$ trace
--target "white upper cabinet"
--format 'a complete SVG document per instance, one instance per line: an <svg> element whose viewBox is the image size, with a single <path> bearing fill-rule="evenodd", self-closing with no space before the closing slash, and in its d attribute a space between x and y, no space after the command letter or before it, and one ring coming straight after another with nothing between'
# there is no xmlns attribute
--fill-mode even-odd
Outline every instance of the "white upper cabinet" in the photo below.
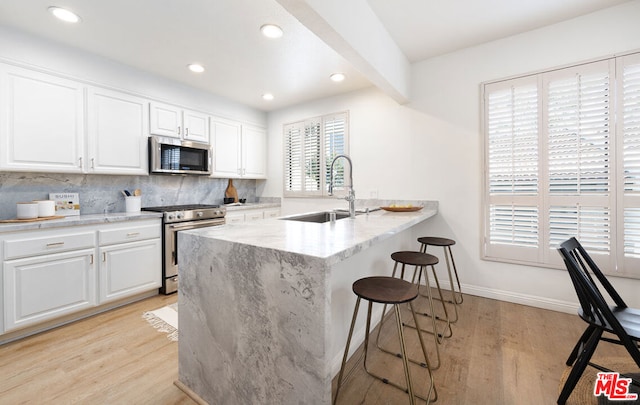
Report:
<svg viewBox="0 0 640 405"><path fill-rule="evenodd" d="M173 105L155 102L150 102L150 133L156 135L168 136L198 142L209 143L209 130L208 117L206 114L190 110L186 110Z"/></svg>
<svg viewBox="0 0 640 405"><path fill-rule="evenodd" d="M0 65L0 145L0 168L7 170L79 173L83 171L84 127L83 86L79 83L51 75L7 65Z"/></svg>
<svg viewBox="0 0 640 405"><path fill-rule="evenodd" d="M212 120L213 154L214 157L212 175L216 177L235 178L240 177L241 157L241 125L237 122L219 119Z"/></svg>
<svg viewBox="0 0 640 405"><path fill-rule="evenodd" d="M213 153L214 157L212 177L237 178L266 178L266 133L264 129L243 124L233 121L215 118L212 122Z"/></svg>
<svg viewBox="0 0 640 405"><path fill-rule="evenodd" d="M242 176L249 178L266 178L267 152L266 131L261 128L254 127L243 125L242 130Z"/></svg>
<svg viewBox="0 0 640 405"><path fill-rule="evenodd" d="M148 158L147 147L149 130L148 101L128 94L99 88L91 87L88 91L88 151L87 172L92 173L143 175L148 174Z"/></svg>

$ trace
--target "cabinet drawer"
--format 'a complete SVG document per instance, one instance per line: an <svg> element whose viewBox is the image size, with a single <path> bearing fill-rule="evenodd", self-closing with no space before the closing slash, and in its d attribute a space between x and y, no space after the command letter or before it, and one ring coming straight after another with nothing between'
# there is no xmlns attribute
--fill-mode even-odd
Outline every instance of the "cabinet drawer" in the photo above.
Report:
<svg viewBox="0 0 640 405"><path fill-rule="evenodd" d="M261 211L257 212L249 212L245 214L245 221L251 221L260 220L264 218L263 216L263 212Z"/></svg>
<svg viewBox="0 0 640 405"><path fill-rule="evenodd" d="M92 248L95 246L94 237L94 232L88 230L87 232L69 233L60 233L53 235L41 236L37 236L32 233L23 237L7 240L4 241L4 259L7 260L24 257L88 248Z"/></svg>
<svg viewBox="0 0 640 405"><path fill-rule="evenodd" d="M99 231L99 243L101 246L120 243L149 239L161 237L161 227L158 223L153 225L129 226Z"/></svg>

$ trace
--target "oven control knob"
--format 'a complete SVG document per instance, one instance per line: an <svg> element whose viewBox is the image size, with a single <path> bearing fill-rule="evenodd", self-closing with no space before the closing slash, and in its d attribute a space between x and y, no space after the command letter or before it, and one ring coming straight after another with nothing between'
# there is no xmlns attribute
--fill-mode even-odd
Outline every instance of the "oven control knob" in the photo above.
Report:
<svg viewBox="0 0 640 405"><path fill-rule="evenodd" d="M197 217L199 218L203 217L204 213L202 211L198 211L196 214Z"/></svg>
<svg viewBox="0 0 640 405"><path fill-rule="evenodd" d="M184 218L184 214L183 212L179 212L176 214L176 218L178 219L182 219Z"/></svg>
<svg viewBox="0 0 640 405"><path fill-rule="evenodd" d="M167 220L172 220L174 219L174 215L172 214L168 214L167 218L169 219Z"/></svg>

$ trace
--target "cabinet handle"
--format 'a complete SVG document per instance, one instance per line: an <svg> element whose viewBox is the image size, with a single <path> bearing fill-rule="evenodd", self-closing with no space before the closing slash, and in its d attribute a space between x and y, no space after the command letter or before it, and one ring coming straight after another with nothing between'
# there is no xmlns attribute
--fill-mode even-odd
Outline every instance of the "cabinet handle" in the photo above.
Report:
<svg viewBox="0 0 640 405"><path fill-rule="evenodd" d="M185 127L185 137L188 137L189 133L188 135L188 127Z"/></svg>
<svg viewBox="0 0 640 405"><path fill-rule="evenodd" d="M140 235L140 232L130 232L129 234L128 232L126 236L129 238L130 237L135 237Z"/></svg>
<svg viewBox="0 0 640 405"><path fill-rule="evenodd" d="M82 168L83 164L83 158L81 157L79 157L79 167Z"/></svg>
<svg viewBox="0 0 640 405"><path fill-rule="evenodd" d="M51 243L47 243L46 248L60 247L64 245L64 242L55 242Z"/></svg>
<svg viewBox="0 0 640 405"><path fill-rule="evenodd" d="M103 262L106 262L106 252L103 252L102 255L103 256L102 259Z"/></svg>
<svg viewBox="0 0 640 405"><path fill-rule="evenodd" d="M88 264L94 264L94 255L92 254L90 254L90 263Z"/></svg>
<svg viewBox="0 0 640 405"><path fill-rule="evenodd" d="M178 125L177 130L178 135L182 134L181 133L181 127L179 126Z"/></svg>
<svg viewBox="0 0 640 405"><path fill-rule="evenodd" d="M91 169L94 169L95 168L94 161L96 159L92 158L91 159Z"/></svg>

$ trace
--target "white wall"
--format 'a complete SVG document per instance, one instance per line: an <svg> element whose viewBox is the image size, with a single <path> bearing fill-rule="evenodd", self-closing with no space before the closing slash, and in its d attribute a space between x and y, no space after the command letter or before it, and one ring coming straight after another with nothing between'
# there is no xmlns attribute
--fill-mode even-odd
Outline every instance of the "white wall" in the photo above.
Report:
<svg viewBox="0 0 640 405"><path fill-rule="evenodd" d="M269 180L259 186L258 193L264 196L282 197L282 123L342 110L350 110L351 154L354 164L354 181L357 198L369 198L371 191L377 190L381 199L413 199L436 200L440 201L440 214L431 220L432 233L456 239L455 255L464 289L474 294L574 313L577 300L565 271L484 261L480 260L482 177L482 136L480 130L480 83L627 51L640 50L640 0L637 0L559 24L414 64L410 104L402 107L376 89L368 89L341 96L320 100L269 113ZM612 279L613 283L630 305L640 306L640 280ZM283 199L283 213L309 211L312 205L335 206L335 202L297 199Z"/></svg>

